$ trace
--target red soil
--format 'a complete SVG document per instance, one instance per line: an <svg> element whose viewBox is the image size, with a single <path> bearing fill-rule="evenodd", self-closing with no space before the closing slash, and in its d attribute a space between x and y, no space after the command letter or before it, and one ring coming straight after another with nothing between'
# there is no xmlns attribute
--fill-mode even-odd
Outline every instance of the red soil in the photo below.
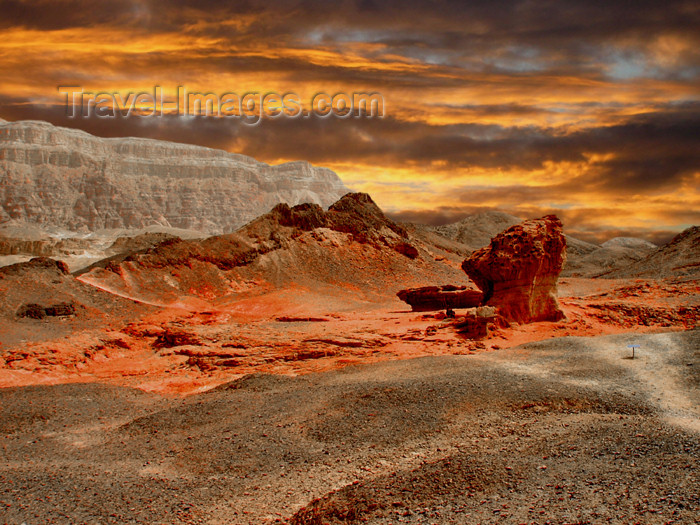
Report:
<svg viewBox="0 0 700 525"><path fill-rule="evenodd" d="M566 278L559 282L560 304L567 318L557 322L543 322L493 329L483 341L471 341L459 335L450 319L441 319L440 313L416 314L397 298L388 296L384 301L369 302L360 295L336 286L313 291L299 287L289 287L226 304L188 298L175 308L161 308L131 320L105 319L105 324L60 333L58 337L5 345L0 363L0 387L99 381L173 395L193 394L248 374L259 372L292 375L328 370L353 364L445 354L465 354L501 350L529 342L564 336L593 336L627 332L651 332L681 330L697 326L700 319L700 287L696 281L681 283L645 280L601 280ZM22 321L46 327L61 320ZM281 317L312 318L319 321L276 320Z"/></svg>

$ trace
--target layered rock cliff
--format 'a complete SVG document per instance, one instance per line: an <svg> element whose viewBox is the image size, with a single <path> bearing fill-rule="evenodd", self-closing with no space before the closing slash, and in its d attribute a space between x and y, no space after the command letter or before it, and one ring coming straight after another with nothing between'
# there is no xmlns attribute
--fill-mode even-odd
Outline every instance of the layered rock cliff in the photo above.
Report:
<svg viewBox="0 0 700 525"><path fill-rule="evenodd" d="M315 167L303 161L271 166L246 156L203 147L137 138L99 138L79 130L57 127L45 122L36 121L0 122L0 222L14 220L77 231L92 231L108 228L140 228L155 225L201 231L210 235L231 232L281 202L293 205L305 202L328 206L349 191L335 173L328 169Z"/></svg>

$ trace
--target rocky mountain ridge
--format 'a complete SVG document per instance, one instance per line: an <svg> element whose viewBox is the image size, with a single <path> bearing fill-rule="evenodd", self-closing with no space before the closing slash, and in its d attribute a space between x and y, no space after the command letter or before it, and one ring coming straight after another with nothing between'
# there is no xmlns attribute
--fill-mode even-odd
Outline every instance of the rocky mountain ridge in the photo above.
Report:
<svg viewBox="0 0 700 525"><path fill-rule="evenodd" d="M168 239L147 249L119 255L96 263L78 272L79 279L98 288L151 303L172 304L183 298L219 302L250 295L258 295L277 289L295 287L315 290L344 288L346 295L383 294L392 287L425 285L431 282L462 282L466 280L458 268L459 257L412 238L404 227L387 218L367 193L348 193L326 210L315 204L303 204L292 207L282 203L234 233L197 240Z"/></svg>
<svg viewBox="0 0 700 525"><path fill-rule="evenodd" d="M349 191L333 171L301 161L271 166L249 157L211 148L140 138L100 138L79 130L58 127L42 121L0 122L0 223L13 220L44 226L59 227L76 232L115 228L142 228L155 225L200 231L207 234L219 234L231 232L282 202L292 205L308 202L327 207Z"/></svg>

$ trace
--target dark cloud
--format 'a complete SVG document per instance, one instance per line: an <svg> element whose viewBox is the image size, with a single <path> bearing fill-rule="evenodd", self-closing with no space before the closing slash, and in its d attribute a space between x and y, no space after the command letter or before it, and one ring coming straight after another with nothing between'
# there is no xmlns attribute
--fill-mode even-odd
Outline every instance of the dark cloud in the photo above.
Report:
<svg viewBox="0 0 700 525"><path fill-rule="evenodd" d="M21 46L22 37L0 52L0 85L11 91L0 95L0 117L11 120L39 119L105 136L137 136L197 144L247 154L268 162L303 158L314 163L411 169L450 186L449 202L461 202L459 207L397 212L397 217L421 218L420 222L449 222L498 201L513 212L531 214L557 208L546 204L623 196L644 206L661 193L687 187L698 196L700 112L696 86L700 76L700 5L694 0L647 1L499 0L438 0L431 2L388 0L270 0L266 2L206 0L132 0L96 3L85 0L0 0L0 33L13 34L13 29L66 30L68 46L54 51L50 32L45 42ZM275 119L251 127L233 119L193 118L68 119L58 102L57 85L90 85L199 84L218 78L249 79L297 88L340 86L347 91L379 91L386 95L386 119ZM590 206L581 213L560 209L574 228L598 239L614 228L606 216L613 211ZM533 188L513 179L511 172L527 173L570 162L573 171ZM700 219L681 205L668 207L667 224L687 225ZM494 187L470 187L463 174L470 168L494 174ZM114 53L90 50L90 37L97 43L104 30ZM83 46L72 48L71 34L77 34ZM177 44L149 48L150 42Z"/></svg>
<svg viewBox="0 0 700 525"><path fill-rule="evenodd" d="M697 145L700 134L700 104L690 103L657 112L635 116L623 123L610 126L597 126L567 134L556 129L505 127L493 125L464 124L439 126L418 122L406 122L391 118L376 120L333 119L285 120L267 122L242 134L241 139L247 153L267 159L304 157L318 163L348 161L397 165L430 166L439 161L442 172L467 167L494 169L543 169L546 162L568 162L589 163L589 170L578 179L562 182L559 191L564 193L625 191L631 193L668 188L688 180L700 169L700 150ZM537 189L524 187L511 189L521 198L531 197ZM471 198L475 203L489 195L475 195ZM591 155L595 155L604 160L588 161ZM483 191L499 193L500 189L495 188Z"/></svg>
<svg viewBox="0 0 700 525"><path fill-rule="evenodd" d="M97 4L89 0L0 0L0 28L19 27L31 29L49 30L66 29L81 27L93 27L99 25L107 25L119 27L131 27L143 20L147 13L144 9L143 3L136 0L128 0L117 2L101 2Z"/></svg>
<svg viewBox="0 0 700 525"><path fill-rule="evenodd" d="M671 106L662 111L634 116L618 125L592 127L567 134L556 129L473 124L431 125L424 122L408 122L389 117L381 119L297 118L281 118L264 120L255 126L246 125L236 118L178 118L170 115L160 118L68 119L63 108L56 106L35 106L16 100L3 102L0 98L0 113L7 119L44 119L60 125L79 128L103 136L135 135L197 144L231 150L271 162L293 159L305 159L317 164L348 162L371 165L432 167L437 162L436 176L450 178L452 169L456 174L460 168L511 169L531 170L544 168L546 162L588 163L586 172L546 187L518 186L475 189L455 193L462 201L475 203L500 198L525 201L549 196L559 199L572 194L625 192L631 195L672 187L691 180L700 168L700 102ZM588 161L591 155L596 155L603 160Z"/></svg>
<svg viewBox="0 0 700 525"><path fill-rule="evenodd" d="M635 116L625 123L575 134L572 141L587 151L601 154L612 153L614 158L596 163L594 173L589 180L581 182L590 187L609 189L628 192L650 190L676 184L689 179L700 169L700 151L698 139L700 135L700 103L689 103L666 112L657 112Z"/></svg>
<svg viewBox="0 0 700 525"><path fill-rule="evenodd" d="M589 57L591 43L612 41L647 40L659 35L675 34L697 39L697 28L700 9L693 0L639 1L632 3L626 1L520 0L497 0L387 1L345 0L330 4L324 0L271 0L264 2L197 0L132 0L95 4L86 0L0 0L1 27L25 27L45 30L103 25L128 29L146 27L153 31L184 31L218 36L232 40L265 37L278 44L291 42L342 43L352 40L379 42L398 50L419 50L422 46L434 53L457 51L465 54L499 48L502 60L532 58L533 50L550 49ZM243 20L246 24L228 25L219 22Z"/></svg>

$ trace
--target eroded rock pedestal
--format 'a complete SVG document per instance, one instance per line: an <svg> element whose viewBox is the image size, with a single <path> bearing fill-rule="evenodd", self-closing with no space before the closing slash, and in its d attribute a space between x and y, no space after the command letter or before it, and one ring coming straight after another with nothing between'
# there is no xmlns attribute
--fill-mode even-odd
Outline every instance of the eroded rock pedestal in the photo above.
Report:
<svg viewBox="0 0 700 525"><path fill-rule="evenodd" d="M561 222L556 216L551 215L538 219L525 221L506 230L493 239L488 247L476 251L462 263L462 268L473 281L484 293L483 305L498 307L498 314L508 321L524 323L561 320L564 316L557 301L557 280L564 264L566 243Z"/></svg>

